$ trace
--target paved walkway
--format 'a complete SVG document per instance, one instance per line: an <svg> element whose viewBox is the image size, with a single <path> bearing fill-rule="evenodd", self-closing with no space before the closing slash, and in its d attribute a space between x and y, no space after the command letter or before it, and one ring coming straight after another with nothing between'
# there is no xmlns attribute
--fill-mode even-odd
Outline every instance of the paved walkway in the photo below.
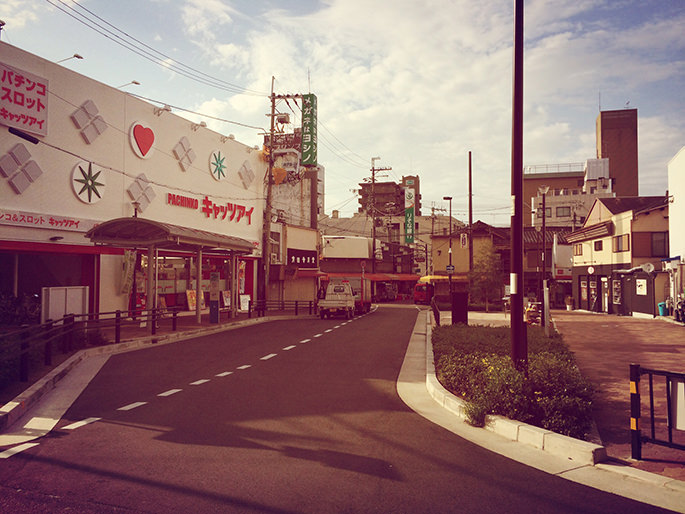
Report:
<svg viewBox="0 0 685 514"><path fill-rule="evenodd" d="M630 431L629 365L633 363L652 369L685 373L685 326L660 319L644 319L592 313L581 311L554 311L552 315L558 329L575 355L582 374L596 386L597 392L594 415L601 441L610 457L629 461L631 456ZM685 451L672 449L652 444L644 444L642 448L642 461L630 463L634 467L680 480L685 482ZM647 376L643 376L640 387L642 411L641 429L644 434L649 432L649 401ZM662 378L656 376L654 385L661 394L655 397L657 419L665 425L665 389ZM685 445L685 431L674 431L674 440Z"/></svg>

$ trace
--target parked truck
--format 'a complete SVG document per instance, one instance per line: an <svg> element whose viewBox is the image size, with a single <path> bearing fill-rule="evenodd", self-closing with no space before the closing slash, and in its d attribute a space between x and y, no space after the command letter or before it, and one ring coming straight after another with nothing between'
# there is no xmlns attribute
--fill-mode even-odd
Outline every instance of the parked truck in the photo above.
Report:
<svg viewBox="0 0 685 514"><path fill-rule="evenodd" d="M326 281L330 280L332 282L348 282L352 290L355 301L355 314L363 314L369 312L372 304L372 289L371 280L358 274L348 274L336 273L334 276L324 279Z"/></svg>
<svg viewBox="0 0 685 514"><path fill-rule="evenodd" d="M342 316L348 319L353 318L355 307L355 298L349 282L330 282L326 289L325 297L319 300L318 305L319 312L321 319L328 318L335 316Z"/></svg>

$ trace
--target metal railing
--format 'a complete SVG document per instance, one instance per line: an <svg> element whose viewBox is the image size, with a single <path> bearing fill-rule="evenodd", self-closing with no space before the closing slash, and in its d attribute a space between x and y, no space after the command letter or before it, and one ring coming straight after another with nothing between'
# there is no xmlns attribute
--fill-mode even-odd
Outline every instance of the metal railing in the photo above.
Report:
<svg viewBox="0 0 685 514"><path fill-rule="evenodd" d="M685 444L674 441L674 430L684 431L685 427L676 427L676 402L678 409L685 409L685 392L682 393L683 398L678 397L678 385L685 383L685 373L673 372L643 368L637 364L630 364L630 388L631 416L630 422L631 434L631 457L639 461L642 457L642 443L650 443L675 449L685 450ZM650 426L649 435L643 435L641 428L641 406L640 383L642 375L648 375L649 391L649 406ZM655 387L654 376L662 376L666 380L662 383L662 387ZM665 415L666 426L656 424L658 420L663 420ZM655 400L655 394L662 395L660 399ZM663 395L666 399L665 412L663 402ZM661 436L665 431L665 436L658 437L657 430Z"/></svg>
<svg viewBox="0 0 685 514"><path fill-rule="evenodd" d="M0 334L0 384L17 380L27 383L30 370L41 365L51 367L55 350L68 354L86 347L121 342L122 329L129 327L140 327L142 323L149 324L151 334L155 335L163 320L168 320L172 332L177 330L177 310L154 309L150 310L118 311L78 315L70 314L58 320L49 320L44 324L27 325L15 330Z"/></svg>
<svg viewBox="0 0 685 514"><path fill-rule="evenodd" d="M248 318L251 318L253 314L256 316L265 316L268 311L293 312L295 316L302 314L316 314L317 305L314 301L300 300L255 300L249 302L248 311Z"/></svg>

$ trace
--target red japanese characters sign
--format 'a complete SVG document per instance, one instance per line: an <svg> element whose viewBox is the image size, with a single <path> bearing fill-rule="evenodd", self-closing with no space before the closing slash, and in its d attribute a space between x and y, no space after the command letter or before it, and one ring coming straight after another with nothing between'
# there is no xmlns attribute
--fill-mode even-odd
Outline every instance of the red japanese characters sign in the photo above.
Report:
<svg viewBox="0 0 685 514"><path fill-rule="evenodd" d="M48 80L0 62L0 123L9 127L14 127L24 131L43 136L47 135L48 123Z"/></svg>

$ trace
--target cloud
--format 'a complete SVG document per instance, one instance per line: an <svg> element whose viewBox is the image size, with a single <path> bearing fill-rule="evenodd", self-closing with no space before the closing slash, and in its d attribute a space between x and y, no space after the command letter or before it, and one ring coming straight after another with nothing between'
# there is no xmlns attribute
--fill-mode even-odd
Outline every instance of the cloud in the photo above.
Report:
<svg viewBox="0 0 685 514"><path fill-rule="evenodd" d="M355 186L369 175L370 156L381 155L379 165L392 166L396 175L420 173L424 208L447 192L464 202L468 150L473 152L475 193L488 210L505 208L498 221L506 221L510 187L512 47L513 17L511 5L495 0L478 2L397 0L393 2L361 0L329 0L304 13L288 11L288 7L251 13L251 19L239 28L232 21L244 15L212 1L207 9L199 1L186 4L189 37L218 65L231 70L252 89L268 90L274 75L277 93L315 92L319 96L319 120L331 134L320 145L320 160L327 168L327 205L344 204ZM685 73L683 58L685 13L642 8L631 18L631 8L641 6L634 2L535 0L526 3L524 164L577 162L594 157L594 125L601 91L603 108L620 108L628 98L640 105L640 175L645 188L660 188L659 174L674 152L674 140L683 139L684 125L669 113L683 107L677 99ZM268 98L235 96L223 103L206 105L232 119L262 119L269 107ZM226 30L210 30L206 18L216 12L216 22ZM659 100L649 96L655 85L670 92ZM347 202L350 213L356 210L356 202ZM673 133L659 142L671 127Z"/></svg>

